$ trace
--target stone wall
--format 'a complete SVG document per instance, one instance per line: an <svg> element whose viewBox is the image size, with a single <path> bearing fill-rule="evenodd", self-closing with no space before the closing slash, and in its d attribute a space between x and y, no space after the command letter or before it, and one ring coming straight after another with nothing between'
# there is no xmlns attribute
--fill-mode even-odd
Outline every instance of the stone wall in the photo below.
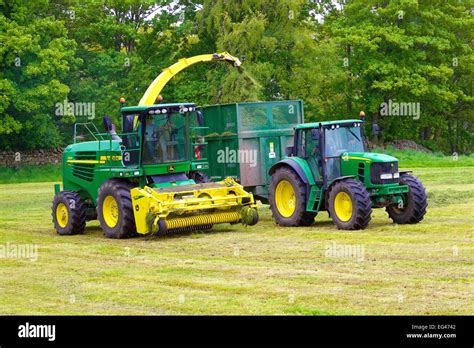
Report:
<svg viewBox="0 0 474 348"><path fill-rule="evenodd" d="M61 163L63 148L57 148L53 149L43 150L21 151L4 151L0 150L0 166L6 167L16 167L24 165L38 165L53 164L57 164Z"/></svg>

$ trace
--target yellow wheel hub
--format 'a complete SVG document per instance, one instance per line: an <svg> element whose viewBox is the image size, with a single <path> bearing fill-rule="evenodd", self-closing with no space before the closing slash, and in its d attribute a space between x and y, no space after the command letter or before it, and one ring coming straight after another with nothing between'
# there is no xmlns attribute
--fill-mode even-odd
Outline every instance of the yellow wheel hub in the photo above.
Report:
<svg viewBox="0 0 474 348"><path fill-rule="evenodd" d="M61 228L65 228L67 226L68 220L68 211L67 206L63 203L59 203L56 208L56 220L58 224Z"/></svg>
<svg viewBox="0 0 474 348"><path fill-rule="evenodd" d="M105 222L110 228L114 228L117 225L118 221L118 206L117 202L114 197L109 195L104 200L102 205L102 209L103 217Z"/></svg>
<svg viewBox="0 0 474 348"><path fill-rule="evenodd" d="M277 185L275 191L275 196L276 206L280 214L284 217L289 217L293 215L296 209L296 194L294 189L290 182L286 180L281 180Z"/></svg>
<svg viewBox="0 0 474 348"><path fill-rule="evenodd" d="M346 192L339 192L336 196L334 202L334 209L337 216L340 220L344 222L349 221L352 216L353 206L351 198Z"/></svg>

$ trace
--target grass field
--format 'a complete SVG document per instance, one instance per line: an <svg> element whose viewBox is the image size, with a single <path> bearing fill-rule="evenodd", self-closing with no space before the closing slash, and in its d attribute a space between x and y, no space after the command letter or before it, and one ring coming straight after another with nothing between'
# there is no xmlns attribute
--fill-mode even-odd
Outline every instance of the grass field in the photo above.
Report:
<svg viewBox="0 0 474 348"><path fill-rule="evenodd" d="M6 250L24 245L35 245L39 248L37 258L17 258L4 254L0 261L0 314L302 314L306 315L381 314L474 314L474 267L474 167L443 168L414 168L429 192L429 209L424 221L417 225L393 225L383 210L374 210L372 221L367 229L360 232L338 231L324 213L317 217L315 225L307 228L276 228L266 205L260 208L261 222L253 227L222 225L210 232L191 233L152 239L142 237L129 240L112 240L104 238L97 222L89 223L84 236L58 237L53 230L50 215L53 183L0 184L0 247Z"/></svg>

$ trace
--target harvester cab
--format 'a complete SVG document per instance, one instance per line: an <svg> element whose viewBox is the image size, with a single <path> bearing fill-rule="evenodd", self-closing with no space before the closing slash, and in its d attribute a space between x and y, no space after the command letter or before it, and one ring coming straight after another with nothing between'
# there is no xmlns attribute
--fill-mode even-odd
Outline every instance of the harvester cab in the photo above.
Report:
<svg viewBox="0 0 474 348"><path fill-rule="evenodd" d="M341 229L364 229L371 219L372 208L385 208L394 222L401 224L418 222L422 220L427 206L425 190L420 180L408 172L399 172L397 159L389 155L368 152L363 129L363 120L352 119L346 120L301 124L295 127L294 144L286 149L287 157L274 165L269 172L272 177L269 192L269 204L277 223L284 226L307 226L313 223L315 217L319 211L328 211L336 226Z"/></svg>
<svg viewBox="0 0 474 348"><path fill-rule="evenodd" d="M172 174L170 178L177 174L192 172L196 167L190 168L190 142L198 138L196 132L196 127L191 127L191 115L195 114L196 108L195 104L185 103L187 104L162 104L147 106L139 106L125 107L121 108L122 118L122 127L124 134L121 144L121 148L123 153L122 162L124 166L134 166L141 165L148 184L155 185L172 185L173 181L164 181L155 176L162 174ZM201 169L207 169L207 163L202 163Z"/></svg>

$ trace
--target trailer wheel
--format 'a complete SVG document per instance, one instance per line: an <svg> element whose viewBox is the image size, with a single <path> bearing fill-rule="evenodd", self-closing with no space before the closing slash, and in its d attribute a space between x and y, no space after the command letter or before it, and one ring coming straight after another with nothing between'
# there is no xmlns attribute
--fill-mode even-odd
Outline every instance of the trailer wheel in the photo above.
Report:
<svg viewBox="0 0 474 348"><path fill-rule="evenodd" d="M402 205L394 204L387 206L386 209L390 218L392 219L394 223L401 224L414 224L421 221L426 213L427 203L427 197L425 189L420 180L415 176L408 174L402 174L400 180L400 184L407 185L409 186L409 192L404 195L404 201Z"/></svg>
<svg viewBox="0 0 474 348"><path fill-rule="evenodd" d="M285 167L281 167L274 172L271 178L271 182L269 188L269 202L273 217L274 217L277 224L283 226L309 226L314 220L314 218L310 221L308 213L306 211L306 187L304 183L292 169Z"/></svg>
<svg viewBox="0 0 474 348"><path fill-rule="evenodd" d="M116 179L111 179L102 184L99 190L97 209L97 213L100 225L104 232L106 237L120 239L133 237L136 233L136 229L130 191L132 187L128 182Z"/></svg>
<svg viewBox="0 0 474 348"><path fill-rule="evenodd" d="M52 207L52 218L55 229L59 235L70 235L81 234L84 232L86 224L86 206L78 193L73 191L62 191L54 196Z"/></svg>
<svg viewBox="0 0 474 348"><path fill-rule="evenodd" d="M329 196L329 202L328 209L335 225L340 229L349 230L353 230L364 229L368 224L371 219L371 202L370 197L366 189L360 181L353 179L346 179L335 183L330 189Z"/></svg>

